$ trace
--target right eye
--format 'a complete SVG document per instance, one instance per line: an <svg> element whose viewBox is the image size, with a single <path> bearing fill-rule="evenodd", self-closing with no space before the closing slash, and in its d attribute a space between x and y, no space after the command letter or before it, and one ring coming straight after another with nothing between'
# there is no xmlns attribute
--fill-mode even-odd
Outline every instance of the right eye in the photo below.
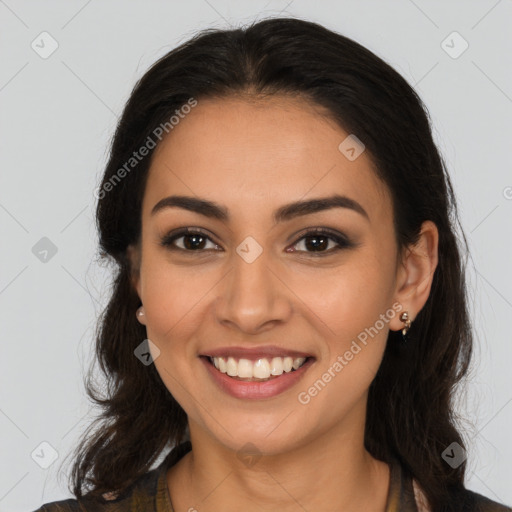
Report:
<svg viewBox="0 0 512 512"><path fill-rule="evenodd" d="M214 245L213 249L220 247L213 242L205 232L198 228L187 228L165 235L161 240L160 244L170 250L178 250L186 252L201 252L205 250L209 250L212 248L206 248L205 245L208 241ZM175 242L182 239L181 246Z"/></svg>

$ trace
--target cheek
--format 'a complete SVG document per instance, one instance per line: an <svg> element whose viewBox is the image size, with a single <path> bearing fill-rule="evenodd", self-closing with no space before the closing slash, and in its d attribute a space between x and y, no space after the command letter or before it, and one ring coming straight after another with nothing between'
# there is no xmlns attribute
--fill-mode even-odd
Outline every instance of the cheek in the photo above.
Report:
<svg viewBox="0 0 512 512"><path fill-rule="evenodd" d="M190 366L201 362L196 357L196 347L192 341L197 332L197 326L201 324L198 316L202 314L204 295L211 287L208 276L200 277L186 269L170 264L161 257L147 257L142 269L143 281L143 296L147 323L146 328L148 337L160 350L159 356L154 361L156 369L166 388L187 412L194 410L194 402L190 395L192 390L195 397L197 391L194 384L194 369Z"/></svg>
<svg viewBox="0 0 512 512"><path fill-rule="evenodd" d="M317 321L318 327L323 323L329 327L321 330L326 334L323 354L317 368L303 388L305 400L311 400L311 409L319 412L327 408L333 419L349 409L368 388L375 376L382 360L389 330L389 322L396 313L392 309L394 276L392 272L393 266L392 262L376 257L377 251L360 252L360 257L345 266L338 267L328 278L317 279L318 287L303 288L304 297L321 321Z"/></svg>
<svg viewBox="0 0 512 512"><path fill-rule="evenodd" d="M389 328L389 322L396 313L391 309L392 289L388 279L383 279L381 273L363 266L359 268L352 267L350 273L337 273L338 283L327 280L321 294L324 310L315 312L329 328L329 334L325 338L324 350L315 370L303 384L298 399L308 412L306 421L319 428L321 422L325 428L336 424L339 418L347 415L367 391L380 366L386 345ZM313 304L315 299L310 297Z"/></svg>
<svg viewBox="0 0 512 512"><path fill-rule="evenodd" d="M200 265L187 267L172 264L160 255L148 256L141 269L142 283L142 291L148 326L148 337L151 332L156 341L165 346L173 344L173 340L179 338L184 339L195 331L198 325L192 320L202 308L204 303L208 298L208 294L218 280L212 272L205 271Z"/></svg>
<svg viewBox="0 0 512 512"><path fill-rule="evenodd" d="M308 307L327 327L326 334L330 339L345 342L349 339L355 337L366 328L370 328L391 305L393 297L394 276L391 265L375 258L371 253L367 252L359 255L346 264L331 268L329 272L320 272L313 276L294 278L294 291Z"/></svg>

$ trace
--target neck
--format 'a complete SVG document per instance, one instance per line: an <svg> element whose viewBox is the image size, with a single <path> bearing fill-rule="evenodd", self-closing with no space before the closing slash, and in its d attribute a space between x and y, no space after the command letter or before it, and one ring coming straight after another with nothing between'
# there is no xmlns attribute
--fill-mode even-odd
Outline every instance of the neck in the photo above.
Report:
<svg viewBox="0 0 512 512"><path fill-rule="evenodd" d="M240 457L237 452L219 443L193 423L190 430L193 449L168 471L167 479L175 512L195 509L205 512L223 510L227 511L243 509L248 512L265 511L334 510L347 512L365 510L384 512L389 488L389 465L373 458L364 447L364 420L362 425L354 425L351 429L343 431L341 426L285 452L273 455L259 455L253 458Z"/></svg>

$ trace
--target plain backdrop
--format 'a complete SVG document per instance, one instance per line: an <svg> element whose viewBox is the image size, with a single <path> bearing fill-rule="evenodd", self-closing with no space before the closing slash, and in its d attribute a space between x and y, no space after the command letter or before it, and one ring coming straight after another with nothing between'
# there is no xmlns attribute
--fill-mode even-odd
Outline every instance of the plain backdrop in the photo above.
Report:
<svg viewBox="0 0 512 512"><path fill-rule="evenodd" d="M316 2L301 0L266 1L190 0L186 2L107 0L30 2L18 0L0 0L0 177L0 300L1 322L0 390L0 511L30 511L47 502L72 496L66 488L66 472L58 478L60 464L77 442L91 418L81 379L91 360L95 322L109 295L110 269L97 263L97 241L94 222L95 191L106 161L108 145L122 108L135 82L155 60L202 28L238 26L268 16L292 16L318 22L363 44L393 66L413 85L429 109L437 142L452 175L472 256L469 272L471 311L476 333L475 365L459 410L468 419L468 487L495 500L512 504L512 397L511 374L512 347L509 321L512 316L512 183L511 160L512 78L510 58L512 51L512 1L345 0Z"/></svg>

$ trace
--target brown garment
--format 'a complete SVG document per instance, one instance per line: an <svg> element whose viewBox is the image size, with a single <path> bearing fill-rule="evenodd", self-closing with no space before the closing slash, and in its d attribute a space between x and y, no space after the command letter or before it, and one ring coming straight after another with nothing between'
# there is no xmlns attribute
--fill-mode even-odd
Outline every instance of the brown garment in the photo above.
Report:
<svg viewBox="0 0 512 512"><path fill-rule="evenodd" d="M158 467L148 472L137 480L135 484L122 495L113 499L105 499L103 503L94 502L85 496L79 501L72 499L64 500L45 504L35 512L174 512L167 487L166 476L167 469L174 464L192 448L188 441L173 449L166 457ZM435 512L421 505L421 490L418 485L407 473L397 460L393 460L390 465L390 484L385 512ZM461 504L460 512L512 512L512 508L506 507L488 499L480 494L467 490L464 494L464 504Z"/></svg>

